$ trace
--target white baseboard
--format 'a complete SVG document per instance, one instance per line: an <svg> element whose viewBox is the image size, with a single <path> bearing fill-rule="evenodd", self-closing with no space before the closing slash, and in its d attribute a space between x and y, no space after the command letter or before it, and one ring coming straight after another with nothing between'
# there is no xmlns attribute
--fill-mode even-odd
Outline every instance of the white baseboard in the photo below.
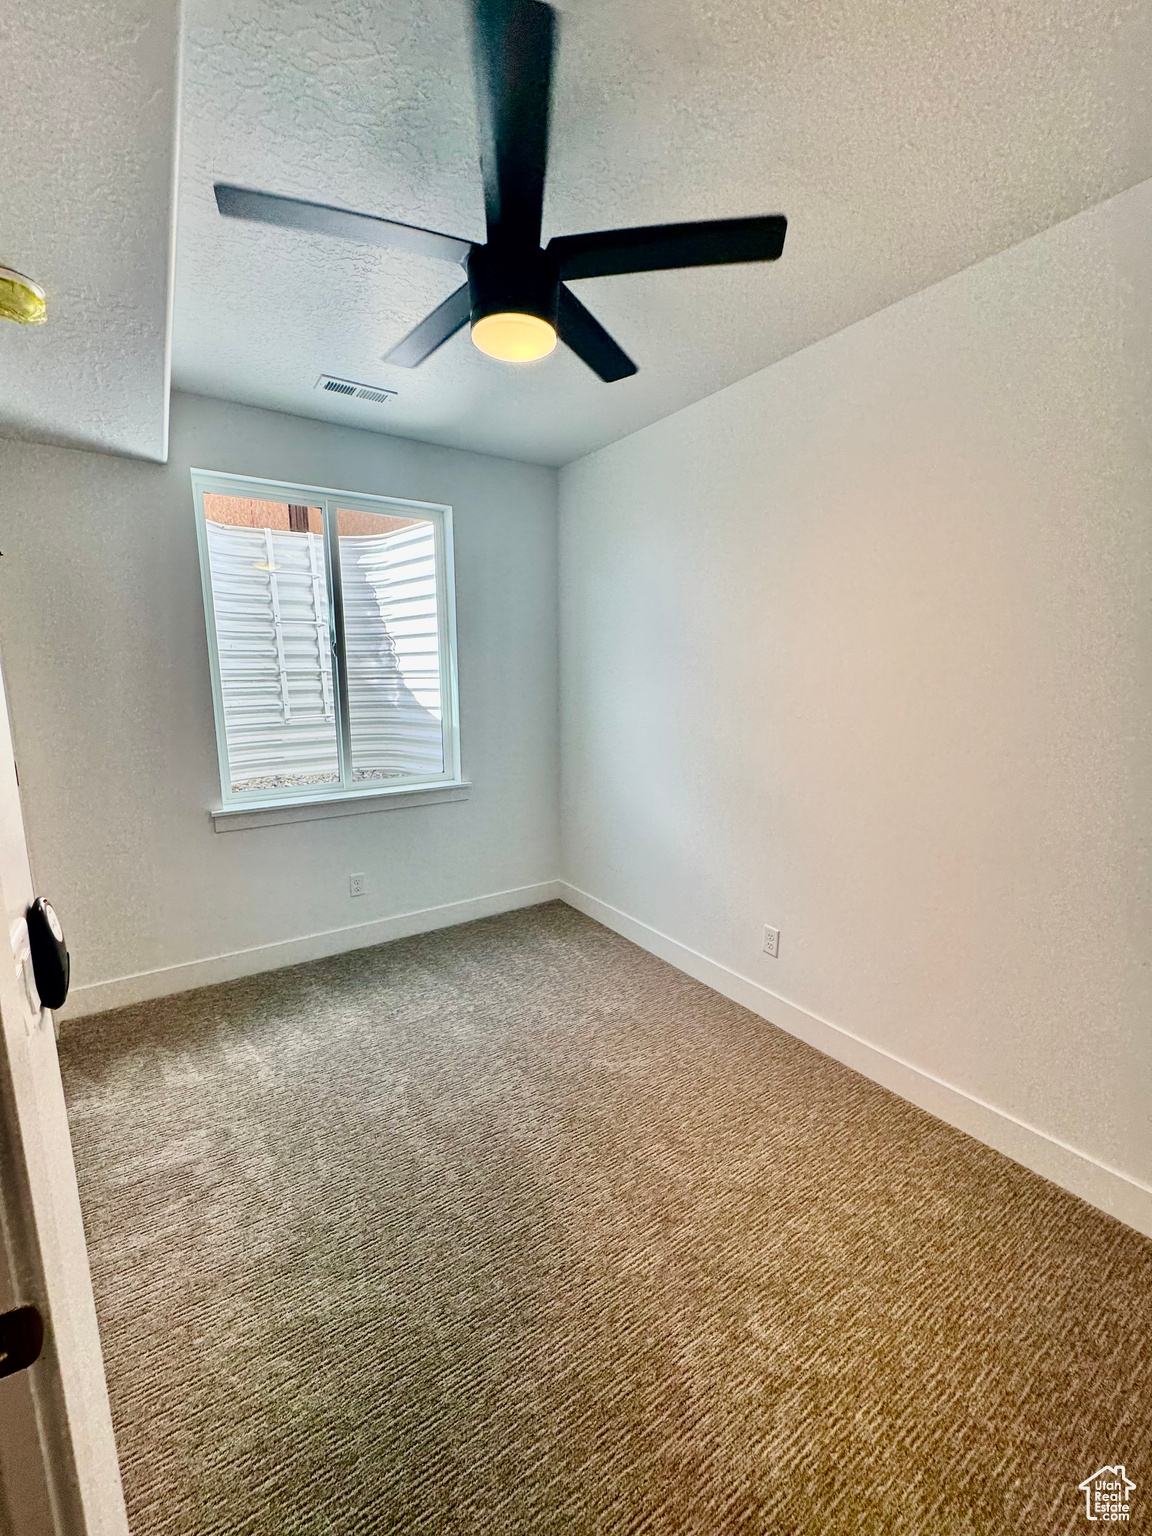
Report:
<svg viewBox="0 0 1152 1536"><path fill-rule="evenodd" d="M254 974L289 966L558 899L561 894L560 882L550 881L492 893L452 903L231 952L73 988L62 1012L64 1021Z"/></svg>
<svg viewBox="0 0 1152 1536"><path fill-rule="evenodd" d="M559 894L565 902L716 991L949 1124L1002 1153L1146 1235L1152 1236L1152 1188L1079 1150L870 1043L770 991L761 984L734 971L568 883L559 882Z"/></svg>
<svg viewBox="0 0 1152 1536"><path fill-rule="evenodd" d="M1152 1188L1079 1150L866 1041L568 883L548 881L147 971L74 988L62 1013L65 1021L252 974L273 970L554 900L560 899L716 991L949 1124L997 1150L1146 1235L1152 1236Z"/></svg>

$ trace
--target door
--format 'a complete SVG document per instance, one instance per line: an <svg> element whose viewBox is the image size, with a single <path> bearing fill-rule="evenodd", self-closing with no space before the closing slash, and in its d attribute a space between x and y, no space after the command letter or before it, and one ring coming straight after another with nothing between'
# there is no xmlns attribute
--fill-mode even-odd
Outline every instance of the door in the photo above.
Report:
<svg viewBox="0 0 1152 1536"><path fill-rule="evenodd" d="M0 1378L0 1531L6 1536L127 1536L128 1529L114 1441L51 1012L40 1005L28 957L26 912L33 895L3 679L0 668L0 910L4 919L0 948L0 1312L33 1304L44 1319L44 1341L39 1359L26 1368Z"/></svg>

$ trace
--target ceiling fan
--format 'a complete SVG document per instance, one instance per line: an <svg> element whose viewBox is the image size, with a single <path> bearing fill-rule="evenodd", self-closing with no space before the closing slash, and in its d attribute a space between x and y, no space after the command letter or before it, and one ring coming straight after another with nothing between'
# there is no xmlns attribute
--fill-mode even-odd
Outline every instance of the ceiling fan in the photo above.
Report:
<svg viewBox="0 0 1152 1536"><path fill-rule="evenodd" d="M482 245L367 214L221 183L214 185L218 207L222 215L402 249L463 265L468 280L389 351L384 361L408 368L417 367L469 321L473 341L482 352L505 361L523 362L547 355L560 338L606 383L635 374L638 368L566 284L566 280L676 268L775 260L781 255L788 221L781 215L638 227L556 237L540 247L555 27L554 11L541 0L472 0L474 65L488 239Z"/></svg>

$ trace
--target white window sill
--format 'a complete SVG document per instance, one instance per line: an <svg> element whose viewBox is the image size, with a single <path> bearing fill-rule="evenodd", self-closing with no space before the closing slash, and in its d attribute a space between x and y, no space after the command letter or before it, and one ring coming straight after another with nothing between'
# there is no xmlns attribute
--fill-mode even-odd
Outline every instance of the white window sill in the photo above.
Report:
<svg viewBox="0 0 1152 1536"><path fill-rule="evenodd" d="M370 793L356 792L304 802L267 802L262 805L244 805L210 810L214 830L219 833L293 822L298 822L414 807L468 799L472 783L461 780L433 784L402 786Z"/></svg>

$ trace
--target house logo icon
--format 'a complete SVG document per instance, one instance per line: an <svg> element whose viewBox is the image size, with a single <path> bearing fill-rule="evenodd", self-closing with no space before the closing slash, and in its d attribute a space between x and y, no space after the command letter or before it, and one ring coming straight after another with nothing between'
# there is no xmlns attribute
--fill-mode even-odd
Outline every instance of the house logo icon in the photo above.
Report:
<svg viewBox="0 0 1152 1536"><path fill-rule="evenodd" d="M1087 1519L1117 1523L1129 1521L1130 1492L1137 1485L1127 1477L1124 1465L1105 1465L1079 1484L1079 1490L1085 1493Z"/></svg>

